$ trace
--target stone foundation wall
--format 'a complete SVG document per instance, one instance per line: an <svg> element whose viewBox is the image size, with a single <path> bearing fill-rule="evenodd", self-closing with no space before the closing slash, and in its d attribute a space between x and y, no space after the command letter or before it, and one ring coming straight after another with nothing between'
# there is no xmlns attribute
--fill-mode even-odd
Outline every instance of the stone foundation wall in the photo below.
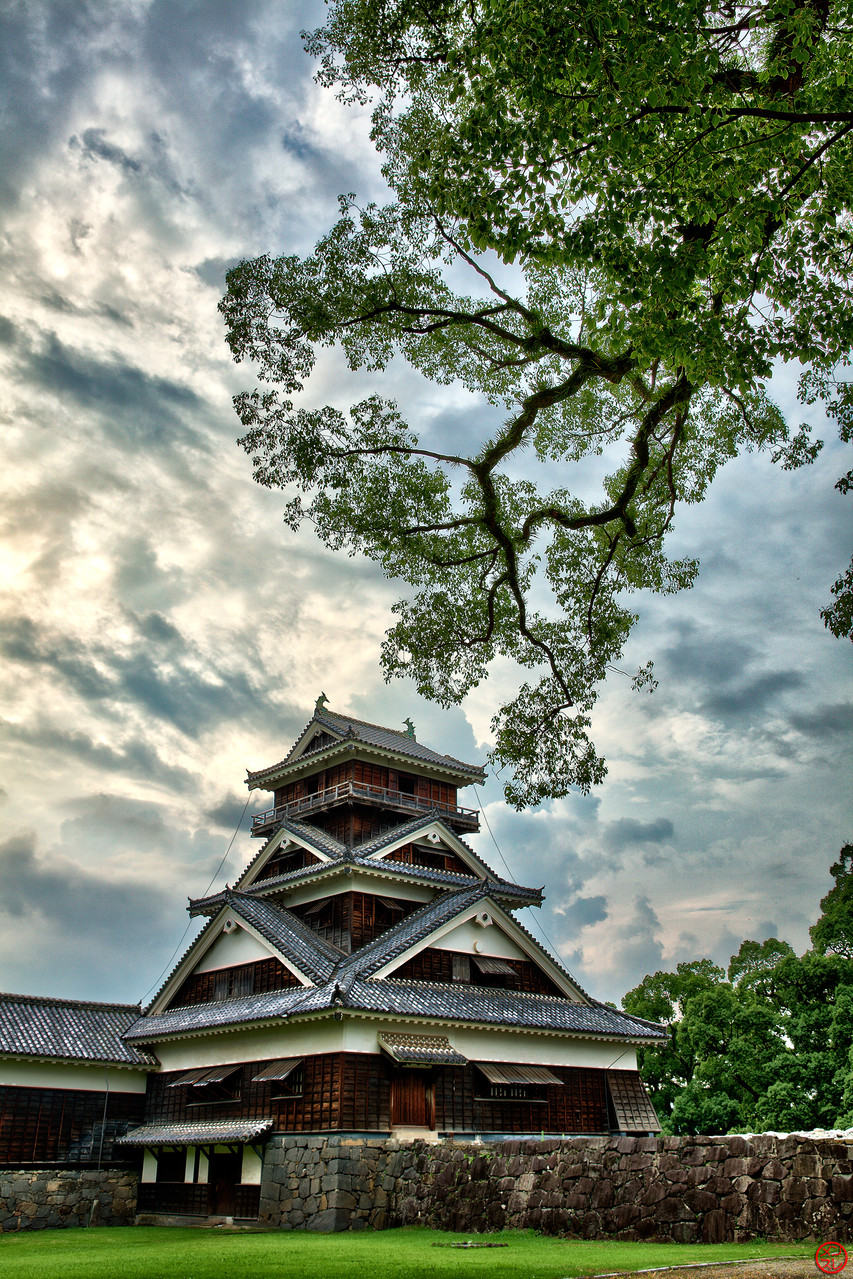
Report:
<svg viewBox="0 0 853 1279"><path fill-rule="evenodd" d="M774 1240L809 1238L849 1242L853 1233L853 1144L838 1140L785 1137L582 1138L473 1144L451 1141L402 1145L384 1136L329 1134L273 1135L266 1146L260 1195L260 1222L280 1228L329 1232L410 1224L470 1233L507 1228L532 1228L547 1233L588 1238L669 1239L679 1242L743 1241L759 1236ZM134 1219L137 1174L116 1169L99 1171L0 1171L0 1231L86 1225L96 1199L93 1225L129 1224Z"/></svg>
<svg viewBox="0 0 853 1279"><path fill-rule="evenodd" d="M546 1233L598 1238L639 1239L660 1238L683 1242L743 1241L759 1236L774 1240L812 1238L849 1241L853 1222L853 1145L831 1140L730 1136L726 1137L580 1138L564 1141L510 1141L478 1147L445 1146L402 1149L390 1157L381 1183L389 1198L389 1222L468 1232L509 1228L532 1228Z"/></svg>
<svg viewBox="0 0 853 1279"><path fill-rule="evenodd" d="M137 1173L123 1170L52 1170L20 1171L0 1169L0 1233L19 1230L82 1226L95 1225L127 1225L133 1222L136 1201Z"/></svg>
<svg viewBox="0 0 853 1279"><path fill-rule="evenodd" d="M392 1223L388 1215L389 1194L413 1188L420 1175L413 1150L404 1148L410 1159L397 1170L389 1173L389 1164L403 1151L396 1142L380 1136L375 1138L334 1134L301 1135L273 1135L266 1145L260 1199L260 1221L287 1229L298 1228L329 1232L369 1227L380 1229Z"/></svg>

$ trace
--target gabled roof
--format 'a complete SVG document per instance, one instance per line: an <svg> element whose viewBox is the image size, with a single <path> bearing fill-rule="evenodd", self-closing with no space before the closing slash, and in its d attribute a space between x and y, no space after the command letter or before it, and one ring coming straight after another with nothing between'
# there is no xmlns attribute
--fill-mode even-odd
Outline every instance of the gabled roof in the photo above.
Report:
<svg viewBox="0 0 853 1279"><path fill-rule="evenodd" d="M125 1043L121 1035L139 1018L139 1007L134 1005L111 1004L2 993L0 997L0 1057L48 1058L55 1061L86 1062L123 1067L149 1067L157 1064L155 1058Z"/></svg>
<svg viewBox="0 0 853 1279"><path fill-rule="evenodd" d="M290 910L260 898L230 890L225 893L226 903L232 912L251 926L284 957L289 959L314 983L327 981L343 957L343 952L308 926Z"/></svg>
<svg viewBox="0 0 853 1279"><path fill-rule="evenodd" d="M394 979L365 979L357 976L345 989L337 980L309 989L289 989L205 1004L185 1006L142 1017L125 1033L130 1042L154 1043L158 1040L273 1023L314 1014L328 1014L344 1007L348 1012L391 1016L399 1027L399 1020L493 1026L545 1033L558 1033L635 1042L661 1042L667 1038L666 1028L597 1003L581 1004L553 997L519 991Z"/></svg>
<svg viewBox="0 0 853 1279"><path fill-rule="evenodd" d="M342 868L372 871L385 868L396 878L444 887L462 886L472 882L487 883L492 891L503 899L539 905L542 897L542 890L514 884L495 875L488 865L438 816L427 814L402 823L355 847L349 847L318 828L292 819L286 819L248 864L235 885L236 891L265 896L277 888L322 878ZM408 842L417 842L417 835L433 830L450 851L455 853L471 867L470 875L386 860L380 855ZM255 878L268 860L277 854L285 841L285 833L304 847L321 854L326 864L303 867L261 881ZM204 898L189 900L190 915L209 914L225 902L224 891Z"/></svg>
<svg viewBox="0 0 853 1279"><path fill-rule="evenodd" d="M232 913L245 922L298 976L314 984L325 982L344 954L341 950L320 936L289 910L258 897L227 889L216 897L216 914L205 925L174 966L148 1005L148 1010L160 1008L172 989L177 988L193 969L193 955L198 962L209 946L223 933L227 916Z"/></svg>
<svg viewBox="0 0 853 1279"><path fill-rule="evenodd" d="M668 1038L665 1028L596 1003L582 1004L552 996L505 989L403 980L389 977L369 980L358 978L346 993L345 1007L355 1009L466 1023L509 1026L515 1029L524 1029L567 1032L587 1035L659 1041Z"/></svg>
<svg viewBox="0 0 853 1279"><path fill-rule="evenodd" d="M488 894L481 883L466 888L445 892L410 914L369 943L355 951L343 961L336 974L342 981L349 976L368 977L430 935L464 911L482 901Z"/></svg>
<svg viewBox="0 0 853 1279"><path fill-rule="evenodd" d="M319 866L311 866L256 881L242 890L247 895L258 897L272 896L281 891L306 882L321 882L326 890L328 880L358 871L366 877L387 881L403 882L443 889L481 885L485 882L472 875L397 862L375 861L363 863L352 860L342 860ZM541 904L541 890L517 885L501 879L487 881L488 890L502 902L513 902L515 907ZM190 915L213 915L226 900L224 890L205 898L190 899L189 910ZM380 891L388 892L387 886Z"/></svg>
<svg viewBox="0 0 853 1279"><path fill-rule="evenodd" d="M277 763L256 771L248 771L247 784L251 789L262 785L286 771L290 771L305 758L305 751L318 729L334 738L334 742L308 755L312 763L330 752L338 750L342 744L367 747L394 757L419 763L458 778L458 784L482 781L485 775L482 767L465 763L451 756L439 753L416 741L415 737L407 732L390 729L322 708L316 709L312 718L286 757Z"/></svg>

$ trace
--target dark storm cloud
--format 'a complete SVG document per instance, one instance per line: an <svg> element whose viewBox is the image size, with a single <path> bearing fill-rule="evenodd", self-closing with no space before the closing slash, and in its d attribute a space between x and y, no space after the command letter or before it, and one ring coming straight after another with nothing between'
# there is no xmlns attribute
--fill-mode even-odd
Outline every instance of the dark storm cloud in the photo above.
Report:
<svg viewBox="0 0 853 1279"><path fill-rule="evenodd" d="M104 773L111 773L132 776L163 784L178 793L186 793L198 790L199 777L180 766L168 763L148 741L138 739L115 746L109 746L80 731L68 731L47 722L24 725L0 719L0 739L5 738L63 758L75 759Z"/></svg>
<svg viewBox="0 0 853 1279"><path fill-rule="evenodd" d="M68 142L73 149L81 149L87 155L101 159L115 165L127 173L142 173L143 166L141 162L127 155L122 148L108 141L104 128L93 128L86 129L79 139L75 134Z"/></svg>
<svg viewBox="0 0 853 1279"><path fill-rule="evenodd" d="M246 809L246 799L240 795L227 794L221 798L219 802L204 813L204 818L212 824L218 827L231 832L235 831Z"/></svg>
<svg viewBox="0 0 853 1279"><path fill-rule="evenodd" d="M62 676L63 684L85 700L98 700L111 696L115 688L114 682L97 669L86 646L71 635L59 633L48 634L29 617L19 616L0 620L0 652L7 660L30 666L40 666L49 668Z"/></svg>
<svg viewBox="0 0 853 1279"><path fill-rule="evenodd" d="M715 690L703 701L702 708L711 715L728 722L756 718L783 694L803 687L806 682L800 672L788 670L767 673L726 689Z"/></svg>
<svg viewBox="0 0 853 1279"><path fill-rule="evenodd" d="M15 345L17 333L16 327L11 320L4 316L0 315L0 344L7 346Z"/></svg>
<svg viewBox="0 0 853 1279"><path fill-rule="evenodd" d="M61 857L36 857L36 835L27 833L14 836L0 845L0 912L14 919L38 916L62 932L113 937L120 931L126 942L146 933L167 904L167 893L163 890L142 884L130 878L107 882L100 874L90 872L80 865Z"/></svg>
<svg viewBox="0 0 853 1279"><path fill-rule="evenodd" d="M176 440L205 451L207 447L201 434L186 423L184 414L200 413L205 406L192 390L171 380L149 374L136 367L118 362L108 363L82 351L68 347L54 333L48 333L42 350L32 350L22 364L23 378L57 396L66 408L72 403L81 409L94 410L108 417L108 432L111 443L137 448Z"/></svg>
<svg viewBox="0 0 853 1279"><path fill-rule="evenodd" d="M789 714L788 721L798 732L821 739L826 737L850 733L853 729L853 704L848 703L818 705L813 711L798 711Z"/></svg>
<svg viewBox="0 0 853 1279"><path fill-rule="evenodd" d="M612 852L619 852L630 846L646 844L658 844L671 841L675 835L672 821L665 818L659 818L645 824L632 818L622 818L604 825L601 836L602 841Z"/></svg>
<svg viewBox="0 0 853 1279"><path fill-rule="evenodd" d="M559 911L557 917L559 929L566 940L570 940L578 936L584 927L604 921L608 917L607 898L601 895L586 897L578 897L569 907Z"/></svg>
<svg viewBox="0 0 853 1279"><path fill-rule="evenodd" d="M61 685L86 701L128 701L170 723L190 736L227 721L245 719L255 708L264 690L243 670L209 668L206 673L197 668L203 660L193 645L187 643L174 626L161 618L152 623L149 616L147 637L144 632L128 653L106 644L87 643L70 635L40 627L27 617L10 618L0 623L0 652L9 660L27 666L37 666L61 676ZM160 634L152 639L151 627Z"/></svg>

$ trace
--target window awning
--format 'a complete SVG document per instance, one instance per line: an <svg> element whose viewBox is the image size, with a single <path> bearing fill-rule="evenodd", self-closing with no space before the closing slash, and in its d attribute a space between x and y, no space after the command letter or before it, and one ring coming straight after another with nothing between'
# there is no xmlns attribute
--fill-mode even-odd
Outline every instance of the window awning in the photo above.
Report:
<svg viewBox="0 0 853 1279"><path fill-rule="evenodd" d="M305 1058L299 1057L293 1057L286 1059L281 1059L270 1064L252 1078L252 1082L284 1081Z"/></svg>
<svg viewBox="0 0 853 1279"><path fill-rule="evenodd" d="M331 899L328 895L322 898L318 899L311 903L305 911L305 915L312 915L321 911Z"/></svg>
<svg viewBox="0 0 853 1279"><path fill-rule="evenodd" d="M661 1130L658 1118L638 1072L634 1071L617 1071L611 1070L606 1072L606 1079L618 1131L630 1133L655 1133Z"/></svg>
<svg viewBox="0 0 853 1279"><path fill-rule="evenodd" d="M454 1048L446 1036L421 1036L387 1032L379 1035L378 1040L380 1048L395 1061L403 1066L462 1065L467 1064L467 1059Z"/></svg>
<svg viewBox="0 0 853 1279"><path fill-rule="evenodd" d="M203 1086L208 1084L221 1082L241 1068L233 1063L224 1066L193 1068L166 1086L170 1088L181 1086Z"/></svg>
<svg viewBox="0 0 853 1279"><path fill-rule="evenodd" d="M251 1120L213 1120L194 1123L170 1123L148 1124L138 1127L124 1136L117 1138L115 1144L129 1146L166 1146L211 1145L231 1142L250 1143L273 1127L272 1118Z"/></svg>
<svg viewBox="0 0 853 1279"><path fill-rule="evenodd" d="M484 1062L476 1062L476 1067L492 1084L534 1084L563 1086L564 1082L551 1071L542 1066Z"/></svg>
<svg viewBox="0 0 853 1279"><path fill-rule="evenodd" d="M518 975L511 965L502 959L474 954L470 957L481 973L488 974L509 975L516 976Z"/></svg>

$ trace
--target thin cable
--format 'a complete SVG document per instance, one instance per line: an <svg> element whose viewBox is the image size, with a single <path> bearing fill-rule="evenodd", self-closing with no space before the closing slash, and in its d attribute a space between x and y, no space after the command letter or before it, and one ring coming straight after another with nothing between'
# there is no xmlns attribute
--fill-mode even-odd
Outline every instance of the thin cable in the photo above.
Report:
<svg viewBox="0 0 853 1279"><path fill-rule="evenodd" d="M205 897L219 874L228 856L238 834L252 796L250 792L245 804L236 828L227 848L217 868L201 896ZM193 923L192 917L190 918L185 929L170 958L159 975L145 993L140 1001L140 1005L144 1004L145 999L159 984L164 975L170 970L173 960L178 953Z"/></svg>
<svg viewBox="0 0 853 1279"><path fill-rule="evenodd" d="M490 836L500 859L510 879L510 882L515 882L512 878L512 874L503 855L492 830L486 814L485 809L481 807L481 812ZM531 922L535 921L538 930L545 939L552 952L556 955L558 951L556 946L547 933L538 917L531 917ZM475 784L473 788L477 797L478 803L482 804L478 789Z"/></svg>

